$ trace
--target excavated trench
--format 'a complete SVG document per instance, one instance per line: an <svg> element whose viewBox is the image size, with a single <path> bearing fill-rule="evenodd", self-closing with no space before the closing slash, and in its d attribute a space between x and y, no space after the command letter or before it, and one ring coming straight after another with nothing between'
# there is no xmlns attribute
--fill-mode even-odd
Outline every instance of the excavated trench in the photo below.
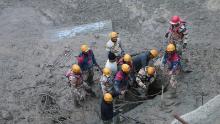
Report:
<svg viewBox="0 0 220 124"><path fill-rule="evenodd" d="M175 102L179 100L181 104L171 105L172 101L168 101L168 108L183 114L188 112L198 107L198 99L200 92L205 92L204 101L205 102L219 93L219 37L219 4L218 0L187 0L185 1L177 0L91 0L21 0L1 0L0 5L0 23L1 27L0 32L0 67L2 71L0 86L1 87L0 108L0 123L10 124L11 123L19 124L32 123L45 123L49 124L62 123L69 124L73 123L80 124L100 123L99 99L95 98L89 98L84 107L78 108L74 107L69 87L65 86L67 81L64 74L75 61L75 57L78 53L79 47L82 43L94 44L94 50L98 63L103 67L107 59L104 46L108 39L107 32L114 31L120 32L120 37L126 52L130 53L134 53L153 48L160 49L164 40L164 35L169 25L168 20L173 15L179 15L189 22L190 38L189 48L191 59L189 63L194 70L190 75L184 75L179 84L179 94L181 97L175 99ZM152 124L169 123L172 118L171 113L158 110L159 97L153 95L161 92L161 84L167 84L167 79L163 78L163 74L159 72L159 81L149 87L150 100L133 104L128 104L124 101L123 112L124 113L129 111L132 117L138 117L147 123L151 123L146 119L153 119L158 121ZM125 101L134 102L143 100L137 92L133 91L137 96L131 96ZM102 29L104 20L111 20L112 26ZM86 29L97 32L83 34ZM63 31L59 31L60 27L70 27ZM61 42L49 42L56 40ZM64 53L72 53L70 56ZM67 38L71 35L76 37Z"/></svg>

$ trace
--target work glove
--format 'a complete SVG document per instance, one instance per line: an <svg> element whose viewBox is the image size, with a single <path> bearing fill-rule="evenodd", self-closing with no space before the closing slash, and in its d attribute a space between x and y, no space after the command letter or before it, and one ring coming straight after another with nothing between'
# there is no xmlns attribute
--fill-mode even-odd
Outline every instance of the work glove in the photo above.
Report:
<svg viewBox="0 0 220 124"><path fill-rule="evenodd" d="M146 89L146 85L143 85L142 88Z"/></svg>
<svg viewBox="0 0 220 124"><path fill-rule="evenodd" d="M121 95L124 95L126 91L124 89L122 92L121 90Z"/></svg>
<svg viewBox="0 0 220 124"><path fill-rule="evenodd" d="M187 43L184 43L183 45L183 49L186 49Z"/></svg>
<svg viewBox="0 0 220 124"><path fill-rule="evenodd" d="M168 31L165 35L165 38L168 38L169 34L169 33Z"/></svg>

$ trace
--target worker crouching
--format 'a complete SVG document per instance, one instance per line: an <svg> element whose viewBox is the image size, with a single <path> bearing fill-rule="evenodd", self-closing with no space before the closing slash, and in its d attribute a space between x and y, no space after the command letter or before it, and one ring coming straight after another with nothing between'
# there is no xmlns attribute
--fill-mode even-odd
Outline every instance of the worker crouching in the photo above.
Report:
<svg viewBox="0 0 220 124"><path fill-rule="evenodd" d="M149 85L153 83L156 79L156 72L155 68L150 66L147 66L141 69L140 70L138 73L136 77L136 81L140 87L142 87L145 91L145 96L148 96L148 93Z"/></svg>

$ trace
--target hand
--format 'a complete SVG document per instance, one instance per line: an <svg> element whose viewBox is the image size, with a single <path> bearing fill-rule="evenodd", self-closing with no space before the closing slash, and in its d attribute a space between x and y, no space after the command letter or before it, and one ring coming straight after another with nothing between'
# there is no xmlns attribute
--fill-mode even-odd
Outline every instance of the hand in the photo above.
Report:
<svg viewBox="0 0 220 124"><path fill-rule="evenodd" d="M165 36L167 39L169 35L169 33L166 33Z"/></svg>
<svg viewBox="0 0 220 124"><path fill-rule="evenodd" d="M121 95L124 95L126 91L124 89L122 92L121 90Z"/></svg>
<svg viewBox="0 0 220 124"><path fill-rule="evenodd" d="M186 49L187 43L184 43L183 45L183 49Z"/></svg>
<svg viewBox="0 0 220 124"><path fill-rule="evenodd" d="M169 75L172 75L172 71L169 71Z"/></svg>
<svg viewBox="0 0 220 124"><path fill-rule="evenodd" d="M142 88L146 89L146 85L143 85Z"/></svg>

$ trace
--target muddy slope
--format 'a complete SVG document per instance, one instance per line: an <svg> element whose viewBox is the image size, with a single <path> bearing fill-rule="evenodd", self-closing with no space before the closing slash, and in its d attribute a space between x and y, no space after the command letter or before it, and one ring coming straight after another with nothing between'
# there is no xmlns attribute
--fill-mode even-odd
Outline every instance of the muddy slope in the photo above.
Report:
<svg viewBox="0 0 220 124"><path fill-rule="evenodd" d="M82 108L74 108L72 99L67 86L65 77L63 75L70 65L75 61L74 56L78 54L80 44L91 41L96 41L97 45L95 52L99 63L103 66L106 56L103 46L107 40L107 36L94 37L94 34L67 39L60 40L56 42L48 42L51 40L44 37L46 31L62 27L71 26L106 20L112 20L114 30L119 31L126 51L131 52L153 47L160 48L160 45L164 39L164 34L168 26L168 19L174 14L179 14L189 23L190 39L191 39L189 49L191 57L189 63L193 72L189 74L184 74L180 80L179 97L173 101L180 101L180 105L172 106L168 112L153 110L158 109L158 105L147 108L148 114L158 114L165 119L161 119L145 115L143 111L138 111L145 106L149 107L151 102L142 105L135 110L135 115L140 117L140 120L147 122L151 119L156 120L156 124L163 123L169 123L172 118L169 112L176 111L181 114L191 111L201 105L201 91L205 92L204 103L219 93L219 89L220 85L219 80L220 51L219 38L220 13L219 12L220 4L218 0L187 0L183 1L179 0L143 0L139 1L127 0L92 0L1 0L0 3L0 66L1 72L0 89L0 122L4 124L19 124L40 123L44 124L63 123L99 123L98 108L98 99L92 99ZM159 97L152 101L159 104Z"/></svg>

